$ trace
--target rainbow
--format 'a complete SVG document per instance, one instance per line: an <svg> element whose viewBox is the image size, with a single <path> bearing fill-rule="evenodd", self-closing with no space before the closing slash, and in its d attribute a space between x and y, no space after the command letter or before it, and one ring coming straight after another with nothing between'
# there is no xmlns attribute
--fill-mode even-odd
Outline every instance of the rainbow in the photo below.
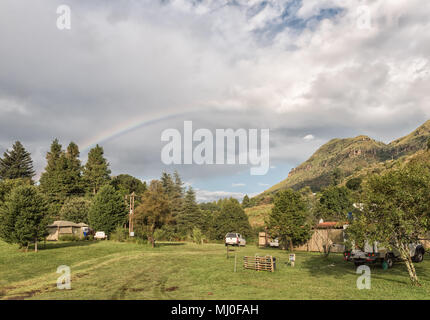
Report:
<svg viewBox="0 0 430 320"><path fill-rule="evenodd" d="M185 113L170 114L170 115L158 117L153 119L147 120L147 117L140 116L137 120L136 117L126 122L117 125L96 135L85 141L80 144L82 147L81 151L85 153L98 144L102 144L120 137L135 130L152 125L156 123L183 116L193 113L191 112L183 112Z"/></svg>

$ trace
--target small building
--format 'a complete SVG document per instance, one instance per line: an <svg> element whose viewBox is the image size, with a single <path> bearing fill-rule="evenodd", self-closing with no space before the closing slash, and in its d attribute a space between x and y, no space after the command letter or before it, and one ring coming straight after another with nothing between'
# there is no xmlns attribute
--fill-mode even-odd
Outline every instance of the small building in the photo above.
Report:
<svg viewBox="0 0 430 320"><path fill-rule="evenodd" d="M320 223L316 225L313 229L313 233L311 239L305 244L301 246L294 248L299 251L321 252L325 252L329 249L330 252L343 252L345 249L344 240L344 231L347 225L347 224L339 222L325 222L321 221Z"/></svg>
<svg viewBox="0 0 430 320"><path fill-rule="evenodd" d="M345 250L344 241L344 230L346 227L348 225L340 222L326 222L320 221L313 229L312 235L311 239L304 244L300 246L293 248L298 251L321 252L326 252L328 247L330 250L330 252L342 252ZM261 247L268 246L272 240L269 235L265 232L259 232L259 246Z"/></svg>
<svg viewBox="0 0 430 320"><path fill-rule="evenodd" d="M78 224L70 221L53 221L55 222L47 227L49 233L46 240L51 241L57 241L60 237L64 235L71 236L76 236L80 238L84 238L84 234L85 230L89 230L88 224L82 223Z"/></svg>

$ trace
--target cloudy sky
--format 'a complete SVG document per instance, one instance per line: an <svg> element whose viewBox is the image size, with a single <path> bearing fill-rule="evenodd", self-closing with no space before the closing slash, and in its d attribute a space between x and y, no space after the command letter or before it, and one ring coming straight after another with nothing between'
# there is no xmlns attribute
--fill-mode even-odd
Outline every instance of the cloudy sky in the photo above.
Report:
<svg viewBox="0 0 430 320"><path fill-rule="evenodd" d="M386 142L406 134L430 117L429 91L430 83L430 2L419 0L268 0L142 0L138 1L2 0L0 4L0 152L7 150L15 140L21 140L31 152L39 175L45 165L45 154L55 136L66 146L71 140L79 144L83 162L90 147L99 142L103 146L114 174L128 173L145 180L159 177L161 171L178 169L187 183L197 189L200 202L226 196L242 197L245 193L256 194L285 178L289 170L308 158L320 145L335 137L349 137L361 134ZM270 170L265 176L250 176L250 165L164 165L159 157L165 143L160 140L162 130L175 127L182 132L185 120L192 121L194 129L270 129ZM57 26L57 7L64 4L71 8L71 30L60 30Z"/></svg>

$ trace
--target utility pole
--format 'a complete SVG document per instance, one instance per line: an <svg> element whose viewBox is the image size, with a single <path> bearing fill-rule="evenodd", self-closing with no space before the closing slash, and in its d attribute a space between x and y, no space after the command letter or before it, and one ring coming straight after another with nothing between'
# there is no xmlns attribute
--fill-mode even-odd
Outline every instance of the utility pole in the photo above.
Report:
<svg viewBox="0 0 430 320"><path fill-rule="evenodd" d="M125 206L128 207L128 200L127 202L128 195L126 195L124 196ZM125 222L124 227L125 230L127 226Z"/></svg>
<svg viewBox="0 0 430 320"><path fill-rule="evenodd" d="M130 196L130 205L129 222L129 233L130 235L132 231L133 233L134 228L133 223L134 207L135 193L133 192Z"/></svg>

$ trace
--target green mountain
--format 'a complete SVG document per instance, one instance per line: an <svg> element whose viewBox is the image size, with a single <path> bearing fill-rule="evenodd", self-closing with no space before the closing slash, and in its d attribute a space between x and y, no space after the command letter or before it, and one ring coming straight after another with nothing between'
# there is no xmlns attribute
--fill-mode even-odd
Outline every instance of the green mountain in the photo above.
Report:
<svg viewBox="0 0 430 320"><path fill-rule="evenodd" d="M328 185L332 182L333 177L335 170L345 178L366 168L370 168L376 166L388 160L398 159L405 156L410 155L426 148L428 139L430 138L430 120L406 136L398 139L388 144L374 140L366 136L359 136L354 138L338 139L333 139L319 148L308 160L291 170L287 178L264 192L263 195L270 194L282 189L291 188L298 190L304 187L308 186L315 192Z"/></svg>

